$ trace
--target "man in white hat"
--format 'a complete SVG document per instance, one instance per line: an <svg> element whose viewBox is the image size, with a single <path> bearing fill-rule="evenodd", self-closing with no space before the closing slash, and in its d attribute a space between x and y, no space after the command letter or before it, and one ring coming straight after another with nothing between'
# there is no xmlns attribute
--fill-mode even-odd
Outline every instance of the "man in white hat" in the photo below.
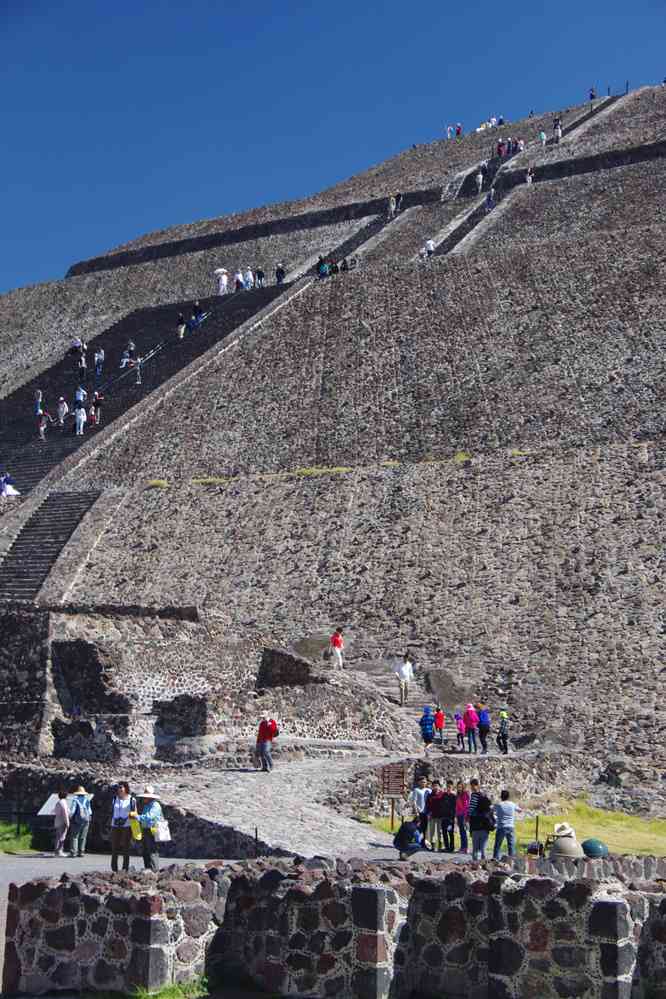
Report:
<svg viewBox="0 0 666 999"><path fill-rule="evenodd" d="M218 294L221 296L227 294L228 288L228 274L227 269L222 267L215 270L215 275L218 281Z"/></svg>
<svg viewBox="0 0 666 999"><path fill-rule="evenodd" d="M142 809L140 813L135 811L129 813L129 817L137 819L142 828L142 848L144 867L157 873L159 869L159 853L158 846L155 836L155 832L158 825L163 819L163 811L153 785L146 785L139 797L142 799Z"/></svg>

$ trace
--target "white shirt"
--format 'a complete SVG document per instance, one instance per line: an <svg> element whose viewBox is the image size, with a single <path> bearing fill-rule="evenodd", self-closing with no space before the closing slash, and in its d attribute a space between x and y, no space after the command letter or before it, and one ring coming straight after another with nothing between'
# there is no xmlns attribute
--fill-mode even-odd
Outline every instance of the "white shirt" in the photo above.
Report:
<svg viewBox="0 0 666 999"><path fill-rule="evenodd" d="M104 361L105 357L104 349L101 348L95 352L94 359L96 364Z"/></svg>
<svg viewBox="0 0 666 999"><path fill-rule="evenodd" d="M129 823L129 815L132 805L132 799L130 795L126 799L114 798L113 807L112 825L115 827L126 827Z"/></svg>
<svg viewBox="0 0 666 999"><path fill-rule="evenodd" d="M87 397L87 391L80 387L76 389L75 397L76 401L84 401Z"/></svg>
<svg viewBox="0 0 666 999"><path fill-rule="evenodd" d="M416 810L420 813L425 812L427 800L431 792L431 788L427 788L414 787L410 793L408 801L413 804Z"/></svg>
<svg viewBox="0 0 666 999"><path fill-rule="evenodd" d="M434 252L435 248L434 240L432 239L427 240L425 246L426 251Z"/></svg>
<svg viewBox="0 0 666 999"><path fill-rule="evenodd" d="M253 272L248 268L245 273L244 277L244 281L246 285L252 285L254 282Z"/></svg>
<svg viewBox="0 0 666 999"><path fill-rule="evenodd" d="M87 422L87 416L85 408L81 407L76 410L76 419L77 423L82 424Z"/></svg>
<svg viewBox="0 0 666 999"><path fill-rule="evenodd" d="M407 682L414 680L414 676L412 663L408 660L406 661L402 661L397 664L395 671L400 681Z"/></svg>

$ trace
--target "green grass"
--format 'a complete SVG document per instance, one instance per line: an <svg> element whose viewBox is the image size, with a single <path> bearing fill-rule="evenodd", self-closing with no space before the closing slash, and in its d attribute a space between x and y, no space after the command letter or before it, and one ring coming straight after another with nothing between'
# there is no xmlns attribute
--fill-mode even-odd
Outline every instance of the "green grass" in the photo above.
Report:
<svg viewBox="0 0 666 999"><path fill-rule="evenodd" d="M119 999L123 996L127 996L131 999L199 999L210 994L209 984L206 977L202 976L189 982L164 986L160 990L151 992L142 987L138 987L126 993L111 991L102 991L83 994L83 999Z"/></svg>
<svg viewBox="0 0 666 999"><path fill-rule="evenodd" d="M472 455L465 451L459 451L454 454L453 461L456 463L463 463L467 461L472 459Z"/></svg>
<svg viewBox="0 0 666 999"><path fill-rule="evenodd" d="M0 821L0 853L19 853L30 851L32 838L30 828L24 825L21 825L19 834L17 836L16 823L12 822Z"/></svg>
<svg viewBox="0 0 666 999"><path fill-rule="evenodd" d="M209 476L207 477L193 478L190 484L207 486L216 485L225 485L232 480L227 476Z"/></svg>
<svg viewBox="0 0 666 999"><path fill-rule="evenodd" d="M345 466L327 467L314 466L310 467L301 467L287 473L289 475L297 477L312 477L329 475L346 474L352 472L353 468Z"/></svg>
<svg viewBox="0 0 666 999"><path fill-rule="evenodd" d="M151 479L146 483L146 488L151 489L166 489L170 487L166 479Z"/></svg>
<svg viewBox="0 0 666 999"><path fill-rule="evenodd" d="M542 842L553 832L555 824L566 821L575 829L578 841L582 842L589 838L597 838L605 842L611 853L620 854L665 856L666 852L666 819L646 819L624 813L595 808L582 800L561 803L561 810L555 814L539 815L539 837ZM517 843L520 852L535 839L535 818L527 818L516 823ZM390 819L386 817L372 819L373 827L390 833ZM396 815L396 830L400 820ZM489 839L492 845L493 834ZM456 846L458 841L456 832Z"/></svg>

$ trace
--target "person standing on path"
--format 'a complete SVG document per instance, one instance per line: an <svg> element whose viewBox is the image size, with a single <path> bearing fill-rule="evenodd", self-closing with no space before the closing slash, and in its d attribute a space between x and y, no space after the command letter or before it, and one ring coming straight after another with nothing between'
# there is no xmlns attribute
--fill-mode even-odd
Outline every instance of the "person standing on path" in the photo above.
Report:
<svg viewBox="0 0 666 999"><path fill-rule="evenodd" d="M453 781L447 779L443 806L442 825L442 829L445 852L453 853L455 848L454 841L454 834L456 818L456 796Z"/></svg>
<svg viewBox="0 0 666 999"><path fill-rule="evenodd" d="M508 854L512 858L515 854L515 825L516 813L521 810L518 805L510 800L510 793L507 789L501 791L501 801L493 806L496 822L496 826L493 856L493 860L499 860L501 849L504 839L506 839Z"/></svg>
<svg viewBox="0 0 666 999"><path fill-rule="evenodd" d="M438 737L440 746L443 748L444 740L445 714L440 705L437 706L434 716L434 721L435 733Z"/></svg>
<svg viewBox="0 0 666 999"><path fill-rule="evenodd" d="M279 730L277 724L273 718L269 719L264 715L261 720L259 726L256 743L256 749L261 765L262 772L269 772L273 769L272 754L272 741L279 736Z"/></svg>
<svg viewBox="0 0 666 999"><path fill-rule="evenodd" d="M332 660L334 665L341 669L344 668L343 657L344 644L343 631L342 627L337 627L334 632L329 641L329 646Z"/></svg>
<svg viewBox="0 0 666 999"><path fill-rule="evenodd" d="M286 272L282 264L278 264L275 271L276 284L281 286L284 282L286 277Z"/></svg>
<svg viewBox="0 0 666 999"><path fill-rule="evenodd" d="M218 287L218 295L223 296L227 294L228 290L228 273L227 269L222 267L215 270L213 274L217 277Z"/></svg>
<svg viewBox="0 0 666 999"><path fill-rule="evenodd" d="M65 420L69 412L69 407L63 396L58 401L56 410L58 427L62 430L64 430Z"/></svg>
<svg viewBox="0 0 666 999"><path fill-rule="evenodd" d="M396 211L396 200L395 195L391 194L388 199L388 217L389 221L393 219L395 215Z"/></svg>
<svg viewBox="0 0 666 999"><path fill-rule="evenodd" d="M547 140L546 132L542 129L538 134L538 138L541 144L542 148L545 148Z"/></svg>
<svg viewBox="0 0 666 999"><path fill-rule="evenodd" d="M456 822L458 827L460 838L460 853L465 855L468 851L468 846L467 825L469 814L470 796L467 790L466 785L462 780L459 780L456 788Z"/></svg>
<svg viewBox="0 0 666 999"><path fill-rule="evenodd" d="M408 803L411 805L414 812L418 813L420 825L420 829L424 837L426 837L428 821L427 808L427 801L431 791L425 775L421 775L410 793L408 797Z"/></svg>
<svg viewBox="0 0 666 999"><path fill-rule="evenodd" d="M76 403L75 416L75 432L76 436L84 436L84 427L87 421L87 417L85 405L82 401Z"/></svg>
<svg viewBox="0 0 666 999"><path fill-rule="evenodd" d="M131 840L130 813L136 813L137 809L136 799L130 795L130 788L128 782L120 782L117 786L116 793L113 799L111 825L111 868L113 872L118 872L118 857L122 853L123 861L123 871L129 871L129 859Z"/></svg>
<svg viewBox="0 0 666 999"><path fill-rule="evenodd" d="M473 849L472 856L474 860L485 860L485 850L490 832L494 827L494 816L492 810L492 803L490 799L481 789L478 778L470 781L471 790L469 812L469 826L472 837L472 845Z"/></svg>
<svg viewBox="0 0 666 999"><path fill-rule="evenodd" d="M480 167L475 176L475 180L477 189L477 195L480 195L482 191L484 179L484 175L482 170Z"/></svg>
<svg viewBox="0 0 666 999"><path fill-rule="evenodd" d="M434 717L430 706L426 705L423 709L423 713L419 721L424 748L424 753L427 754L430 746L432 745L434 738Z"/></svg>
<svg viewBox="0 0 666 999"><path fill-rule="evenodd" d="M399 683L400 706L404 706L408 698L409 690L409 683L414 681L413 665L409 658L409 654L405 653L402 661L398 663L395 669Z"/></svg>
<svg viewBox="0 0 666 999"><path fill-rule="evenodd" d="M462 714L460 712L456 712L454 717L456 725L457 735L457 748L464 753L465 750L465 725Z"/></svg>
<svg viewBox="0 0 666 999"><path fill-rule="evenodd" d="M103 348L99 347L94 354L95 374L97 381L101 380L103 372L103 368L105 359L105 352Z"/></svg>
<svg viewBox="0 0 666 999"><path fill-rule="evenodd" d="M67 792L61 788L58 792L58 800L55 805L54 812L54 855L57 857L65 856L64 846L70 826L70 820L69 809L67 803Z"/></svg>
<svg viewBox="0 0 666 999"><path fill-rule="evenodd" d="M142 830L142 851L145 869L149 869L156 873L159 869L159 850L155 835L156 826L163 820L163 812L158 798L152 785L146 785L141 795L142 803L142 810L139 814L137 810L129 812L128 818L138 820Z"/></svg>
<svg viewBox="0 0 666 999"><path fill-rule="evenodd" d="M498 747L503 754L508 754L509 719L508 712L504 710L499 713L500 722L496 740Z"/></svg>
<svg viewBox="0 0 666 999"><path fill-rule="evenodd" d="M488 750L488 737L491 726L490 714L488 708L484 705L480 703L475 707L478 713L478 731L482 750L482 754L487 754Z"/></svg>
<svg viewBox="0 0 666 999"><path fill-rule="evenodd" d="M446 810L445 793L439 781L435 780L432 783L432 791L428 798L426 806L428 818L428 823L426 839L430 844L430 849L434 852L442 849L442 821Z"/></svg>
<svg viewBox="0 0 666 999"><path fill-rule="evenodd" d="M79 784L74 791L70 809L70 826L71 832L70 857L84 857L92 814L90 796L85 790L83 786Z"/></svg>
<svg viewBox="0 0 666 999"><path fill-rule="evenodd" d="M479 723L479 719L472 703L468 703L463 718L468 745L468 752L472 752L477 753L478 751L476 736Z"/></svg>

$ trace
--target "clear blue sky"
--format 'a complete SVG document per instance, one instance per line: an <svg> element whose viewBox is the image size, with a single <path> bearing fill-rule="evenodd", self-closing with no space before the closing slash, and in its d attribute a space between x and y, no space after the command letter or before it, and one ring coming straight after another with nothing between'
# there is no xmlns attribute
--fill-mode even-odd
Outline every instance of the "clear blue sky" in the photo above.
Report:
<svg viewBox="0 0 666 999"><path fill-rule="evenodd" d="M666 74L664 0L580 0L457 3L360 0L253 2L154 0L0 0L0 64L5 142L0 164L3 227L0 290L63 276L69 264L154 229L309 194L413 144L437 136L446 122L458 119L470 128L492 112L511 117L582 101L592 83L602 92L661 81Z"/></svg>

